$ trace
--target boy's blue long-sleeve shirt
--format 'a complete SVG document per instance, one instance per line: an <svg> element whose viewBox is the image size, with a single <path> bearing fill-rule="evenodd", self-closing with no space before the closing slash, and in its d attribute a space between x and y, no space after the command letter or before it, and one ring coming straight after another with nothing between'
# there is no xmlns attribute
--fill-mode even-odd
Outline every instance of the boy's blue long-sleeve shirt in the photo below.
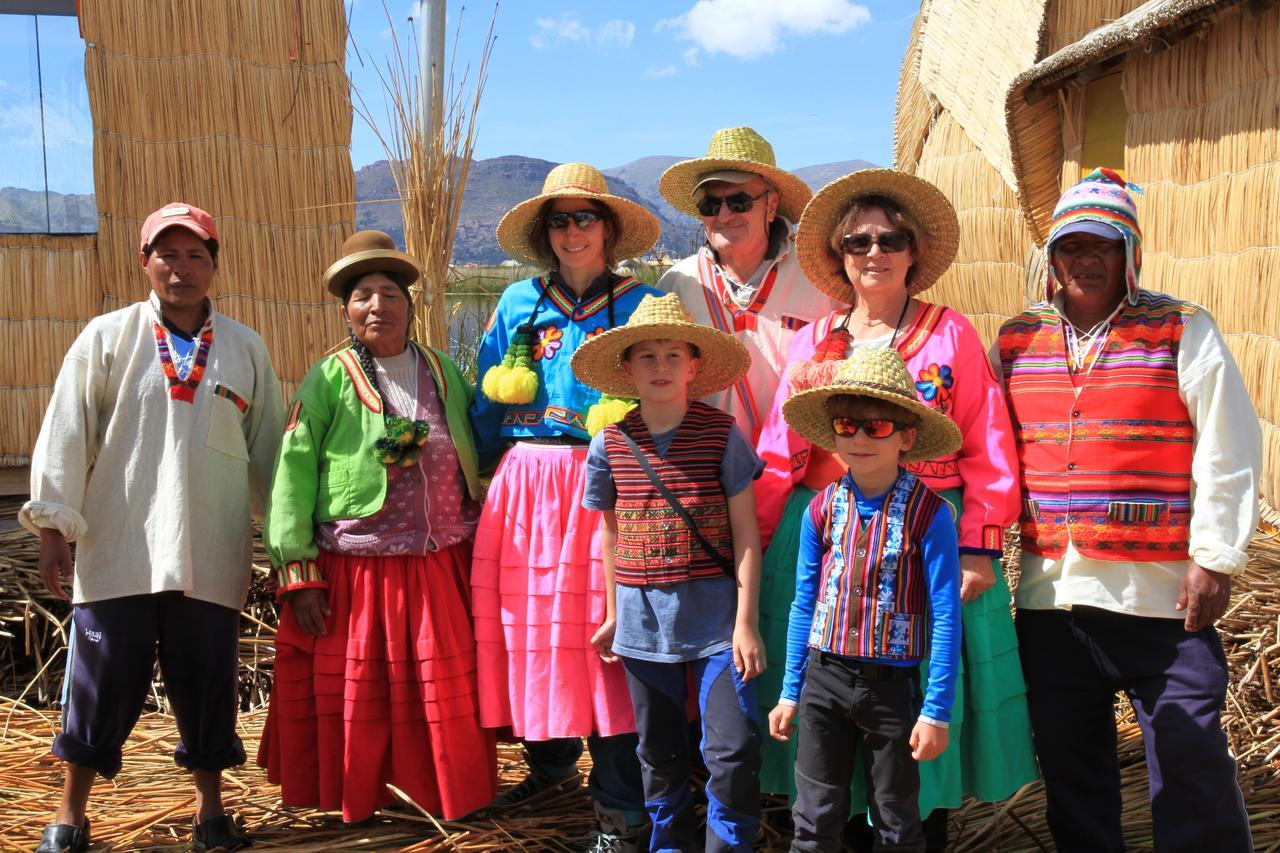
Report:
<svg viewBox="0 0 1280 853"><path fill-rule="evenodd" d="M920 717L934 722L949 723L959 662L961 635L958 542L954 516L945 501L929 524L920 546L924 564L929 611L930 662L927 688ZM810 636L826 552L821 534L813 524L810 513L806 511L802 523L796 573L796 593L790 610L787 639L787 653L781 700L789 704L798 703L805 676ZM884 507L886 494L864 496L847 473L835 487L851 489L860 517L869 518ZM918 666L919 660L857 658L880 664L899 666ZM821 491L815 500L823 498Z"/></svg>

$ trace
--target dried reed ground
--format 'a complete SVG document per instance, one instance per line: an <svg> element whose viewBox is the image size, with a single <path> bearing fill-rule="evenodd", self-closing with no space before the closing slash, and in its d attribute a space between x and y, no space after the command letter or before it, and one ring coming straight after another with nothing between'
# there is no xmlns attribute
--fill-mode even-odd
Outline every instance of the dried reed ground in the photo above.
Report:
<svg viewBox="0 0 1280 853"><path fill-rule="evenodd" d="M593 821L586 788L534 802L530 807L472 823L441 823L409 811L381 817L370 827L347 830L335 815L280 808L278 791L252 763L227 775L227 803L258 841L258 849L321 850L578 850ZM31 683L31 667L44 669L42 690L33 685L25 700L0 699L0 851L31 849L56 805L61 783L61 766L48 752L58 724L57 712L30 707L56 691L61 652L48 650L58 642L55 613L34 582L34 539L21 530L0 530L0 634L14 637L21 655L24 636L38 658L15 657L12 644L5 675L9 684L19 663ZM1258 851L1280 851L1280 707L1276 704L1276 681L1280 679L1280 542L1275 539L1254 541L1249 569L1238 583L1229 613L1219 622L1232 676L1223 722L1240 763L1240 780L1249 809ZM124 769L115 781L96 784L90 810L96 849L186 849L193 800L189 780L170 758L177 737L171 718L155 711L144 716L127 744ZM1037 783L998 805L970 802L952 814L953 851L1042 851L1053 847L1044 821L1044 794ZM241 715L240 724L248 755L255 755L266 711L260 706L267 693L273 620L258 601L242 635L242 688L246 704L256 710ZM1127 707L1121 706L1120 748L1126 808L1125 829L1130 850L1151 850L1149 814L1141 737ZM765 797L765 818L758 850L785 850L789 842L789 819L785 802ZM517 782L525 773L518 746L500 747L500 770L503 785ZM11 519L16 506L10 501L0 502L0 518ZM19 589L33 592L25 601L14 597ZM156 692L153 702L164 708L163 694ZM580 762L584 774L589 770L589 757Z"/></svg>

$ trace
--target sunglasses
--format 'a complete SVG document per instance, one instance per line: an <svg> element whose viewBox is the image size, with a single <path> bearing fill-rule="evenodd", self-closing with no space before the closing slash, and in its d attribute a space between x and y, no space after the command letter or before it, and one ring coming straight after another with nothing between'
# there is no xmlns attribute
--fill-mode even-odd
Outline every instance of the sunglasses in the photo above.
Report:
<svg viewBox="0 0 1280 853"><path fill-rule="evenodd" d="M837 417L832 420L833 430L837 436L854 437L860 429L871 439L884 439L901 430L909 429L910 425L883 418L863 419L857 419L845 417Z"/></svg>
<svg viewBox="0 0 1280 853"><path fill-rule="evenodd" d="M841 250L844 254L859 255L865 255L869 253L873 245L878 245L882 252L889 254L902 252L910 246L913 237L909 232L902 230L884 231L877 235L863 233L847 234L841 237L839 244Z"/></svg>
<svg viewBox="0 0 1280 853"><path fill-rule="evenodd" d="M730 210L735 213L745 213L753 208L754 202L768 195L771 190L767 189L754 197L744 192L738 192L725 197L705 195L697 203L697 208L702 217L713 217L719 214L722 204L727 204Z"/></svg>
<svg viewBox="0 0 1280 853"><path fill-rule="evenodd" d="M592 210L578 210L565 212L557 212L549 214L546 219L547 227L552 230L561 230L566 228L571 220L580 230L585 230L595 223L603 220L603 216L600 212Z"/></svg>

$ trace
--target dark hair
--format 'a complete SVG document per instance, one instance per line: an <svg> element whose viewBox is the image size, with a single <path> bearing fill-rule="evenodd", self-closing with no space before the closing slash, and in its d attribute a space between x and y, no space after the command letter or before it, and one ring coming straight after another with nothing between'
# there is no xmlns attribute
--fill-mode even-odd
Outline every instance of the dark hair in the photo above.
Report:
<svg viewBox="0 0 1280 853"><path fill-rule="evenodd" d="M553 204L557 199L548 199L542 206L532 225L529 234L529 244L536 258L549 269L559 269L559 263L550 242L547 220ZM612 209L607 205L593 199L580 199L599 213L606 228L604 247L606 269L613 269L616 262L615 250L621 236L620 224Z"/></svg>
<svg viewBox="0 0 1280 853"><path fill-rule="evenodd" d="M829 236L828 248L837 260L842 258L840 243L845 235L851 233L859 218L870 210L879 209L895 228L906 231L911 239L911 246L917 259L923 256L928 250L925 232L911 214L892 198L880 195L865 195L854 198L843 216L835 224ZM917 264L913 263L907 272L905 284L910 288L917 271Z"/></svg>
<svg viewBox="0 0 1280 853"><path fill-rule="evenodd" d="M202 241L215 264L218 256L219 246L218 241L212 239L202 240ZM149 259L154 250L152 244L148 243L143 248L143 255L145 259Z"/></svg>
<svg viewBox="0 0 1280 853"><path fill-rule="evenodd" d="M826 402L826 410L831 417L870 418L884 418L916 428L921 424L921 418L915 412L880 398L865 395L847 394L839 394L829 398Z"/></svg>
<svg viewBox="0 0 1280 853"><path fill-rule="evenodd" d="M679 342L685 343L688 348L691 358L701 358L700 348L693 342L683 340ZM634 344L630 345L624 349L620 357L622 361L628 361L631 356L631 351L634 346L645 341L639 341ZM648 340L677 340L675 339L664 339L657 338Z"/></svg>

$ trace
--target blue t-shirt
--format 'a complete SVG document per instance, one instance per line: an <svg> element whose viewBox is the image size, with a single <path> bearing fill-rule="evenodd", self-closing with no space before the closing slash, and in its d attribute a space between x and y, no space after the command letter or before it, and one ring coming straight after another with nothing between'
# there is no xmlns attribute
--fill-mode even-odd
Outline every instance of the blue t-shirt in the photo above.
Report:
<svg viewBox="0 0 1280 853"><path fill-rule="evenodd" d="M662 663L686 662L709 656L731 647L738 592L736 578L727 576L693 580L660 587L616 586L617 618L613 651L620 656ZM735 496L747 488L765 466L736 425L731 425L724 457L721 461L719 481L727 497ZM617 493L601 431L592 440L588 454L583 506L595 510L613 510ZM652 435L659 456L664 457L677 431L673 430Z"/></svg>
<svg viewBox="0 0 1280 853"><path fill-rule="evenodd" d="M169 343L172 362L179 378L186 380L193 366L197 346L197 342L194 336L165 320L164 324L169 332Z"/></svg>

